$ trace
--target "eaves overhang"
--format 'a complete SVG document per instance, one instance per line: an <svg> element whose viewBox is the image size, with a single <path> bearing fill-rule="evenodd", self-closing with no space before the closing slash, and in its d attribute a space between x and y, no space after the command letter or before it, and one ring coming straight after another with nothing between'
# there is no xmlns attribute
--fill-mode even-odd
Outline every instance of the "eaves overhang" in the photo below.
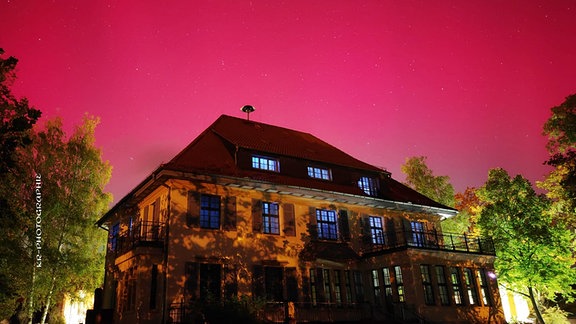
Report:
<svg viewBox="0 0 576 324"><path fill-rule="evenodd" d="M458 214L457 210L450 208L443 208L407 202L394 201L375 197L371 197L333 191L290 185L281 185L270 182L248 178L244 178L214 174L186 172L164 169L157 176L163 176L167 178L194 179L215 182L221 185L249 190L253 190L270 193L275 193L283 195L290 195L298 197L321 200L331 202L336 202L376 208L380 208L401 211L424 213L438 215L443 218L452 217Z"/></svg>
<svg viewBox="0 0 576 324"><path fill-rule="evenodd" d="M153 172L148 176L139 184L127 194L119 201L107 212L94 224L98 226L105 229L104 225L108 220L108 219L122 208L129 207L136 203L139 197L141 197L157 187L156 185L162 183L166 178L161 174L164 169L164 165L161 165Z"/></svg>
<svg viewBox="0 0 576 324"><path fill-rule="evenodd" d="M249 178L229 176L218 174L190 172L168 169L165 165L161 165L115 205L101 218L96 223L97 226L103 227L104 223L115 213L122 208L130 207L138 201L140 197L144 197L168 179L192 179L217 183L226 186L271 193L276 193L284 195L290 195L298 197L363 206L401 211L432 214L438 215L442 218L448 218L457 215L458 211L450 208L443 208L407 202L394 201L375 197L363 196L353 194L292 185L280 184Z"/></svg>

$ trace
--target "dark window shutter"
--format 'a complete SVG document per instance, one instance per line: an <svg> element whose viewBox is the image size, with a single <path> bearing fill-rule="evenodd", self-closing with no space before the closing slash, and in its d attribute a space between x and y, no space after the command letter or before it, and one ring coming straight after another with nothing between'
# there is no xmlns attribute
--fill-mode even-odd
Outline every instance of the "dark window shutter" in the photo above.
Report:
<svg viewBox="0 0 576 324"><path fill-rule="evenodd" d="M140 220L144 223L148 222L149 218L148 220L149 214L149 205L146 205L144 209L144 215L142 220Z"/></svg>
<svg viewBox="0 0 576 324"><path fill-rule="evenodd" d="M236 197L232 196L229 196L225 198L225 204L224 208L225 208L224 212L223 227L224 230L232 231L236 230L237 219L235 218L237 217L236 210Z"/></svg>
<svg viewBox="0 0 576 324"><path fill-rule="evenodd" d="M187 202L187 207L186 220L187 226L192 227L199 227L200 209L200 194L192 191L188 191Z"/></svg>
<svg viewBox="0 0 576 324"><path fill-rule="evenodd" d="M316 208L314 207L310 207L309 209L310 215L308 228L311 240L316 240L318 237L317 218L316 213Z"/></svg>
<svg viewBox="0 0 576 324"><path fill-rule="evenodd" d="M341 236L341 239L344 241L349 242L351 238L350 235L349 221L348 214L347 210L340 210L339 213L339 218L338 218Z"/></svg>
<svg viewBox="0 0 576 324"><path fill-rule="evenodd" d="M264 276L264 270L263 266L258 265L254 265L253 270L252 285L253 283L253 293L255 297L265 297Z"/></svg>
<svg viewBox="0 0 576 324"><path fill-rule="evenodd" d="M426 235L426 244L437 247L438 242L438 238L435 227L434 223L430 222L425 222L424 225L424 231L426 232L425 237Z"/></svg>
<svg viewBox="0 0 576 324"><path fill-rule="evenodd" d="M154 204L153 213L153 221L154 223L158 223L160 219L160 197L159 197L155 200Z"/></svg>
<svg viewBox="0 0 576 324"><path fill-rule="evenodd" d="M407 219L403 218L402 221L402 231L400 239L402 243L406 244L410 242L410 243L414 241L412 235L411 222Z"/></svg>
<svg viewBox="0 0 576 324"><path fill-rule="evenodd" d="M257 232L258 233L262 232L262 203L261 201L256 199L252 199L252 222L253 232Z"/></svg>
<svg viewBox="0 0 576 324"><path fill-rule="evenodd" d="M285 268L285 275L287 296L287 300L290 301L297 302L298 300L298 284L297 279L296 268L294 267L289 267Z"/></svg>
<svg viewBox="0 0 576 324"><path fill-rule="evenodd" d="M369 216L365 215L361 215L360 221L361 219L362 235L362 241L365 246L371 246L372 244L372 235L370 227Z"/></svg>
<svg viewBox="0 0 576 324"><path fill-rule="evenodd" d="M325 292L324 285L324 274L323 269L319 268L316 269L317 278L316 283L317 296L318 302L322 303L327 301L328 299Z"/></svg>
<svg viewBox="0 0 576 324"><path fill-rule="evenodd" d="M302 275L302 284L303 290L302 288L303 297L303 301L307 303L311 301L311 289L310 284L309 273L306 268L302 267L301 266L300 271Z"/></svg>
<svg viewBox="0 0 576 324"><path fill-rule="evenodd" d="M188 301L194 300L197 298L198 286L198 275L199 267L198 263L188 262L185 265L185 300Z"/></svg>
<svg viewBox="0 0 576 324"><path fill-rule="evenodd" d="M282 207L283 207L284 223L284 234L287 236L296 236L295 216L294 213L294 205L292 204L283 204Z"/></svg>
<svg viewBox="0 0 576 324"><path fill-rule="evenodd" d="M397 238L397 234L396 236L397 231L394 220L390 218L391 219L386 219L385 225L386 237L386 244L391 247L397 246L398 245Z"/></svg>
<svg viewBox="0 0 576 324"><path fill-rule="evenodd" d="M139 238L145 238L146 236L146 232L149 225L150 217L150 205L146 205L144 209L144 217L139 224L140 226L137 233L135 233L135 236Z"/></svg>

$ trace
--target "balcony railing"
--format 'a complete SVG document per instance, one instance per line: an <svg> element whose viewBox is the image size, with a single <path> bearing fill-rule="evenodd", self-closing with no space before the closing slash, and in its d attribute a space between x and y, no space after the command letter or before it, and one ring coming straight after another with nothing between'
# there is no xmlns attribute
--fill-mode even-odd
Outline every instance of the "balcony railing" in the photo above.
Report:
<svg viewBox="0 0 576 324"><path fill-rule="evenodd" d="M362 320L373 318L373 306L367 303L355 304L315 303L309 303L297 302L293 303L283 302L268 302L257 312L256 317L266 323L286 323L289 317L293 317L298 323L313 322L358 322ZM201 307L183 303L175 303L170 306L169 313L169 322L174 324L197 323L207 320L200 310Z"/></svg>
<svg viewBox="0 0 576 324"><path fill-rule="evenodd" d="M400 230L392 232L386 232L381 235L372 236L372 241L369 247L364 250L364 254L403 248L414 248L425 249L460 252L491 255L495 255L494 245L492 239L473 235L462 234L444 233L436 231L424 231Z"/></svg>
<svg viewBox="0 0 576 324"><path fill-rule="evenodd" d="M125 253L139 246L143 246L162 247L165 239L165 226L163 223L150 221L148 222L137 222L111 239L111 246L114 252L118 255Z"/></svg>

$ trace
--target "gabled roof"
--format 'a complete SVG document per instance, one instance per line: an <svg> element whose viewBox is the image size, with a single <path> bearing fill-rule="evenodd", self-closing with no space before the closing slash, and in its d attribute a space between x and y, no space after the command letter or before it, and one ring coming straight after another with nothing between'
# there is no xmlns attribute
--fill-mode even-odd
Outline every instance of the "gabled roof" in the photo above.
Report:
<svg viewBox="0 0 576 324"><path fill-rule="evenodd" d="M229 116L222 115L169 162L159 167L153 174L157 174L164 170L248 179L275 184L362 196L367 196L358 186L356 180L350 183L339 183L308 178L301 178L279 172L272 172L238 167L237 156L239 150L269 154L313 162L331 167L336 166L348 169L352 172L377 177L380 183L380 196L371 198L383 199L392 202L436 208L449 211L455 211L454 209L443 205L427 197L391 178L388 172L359 160L331 145L308 133ZM126 203L132 200L140 189L148 186L155 177L151 176L143 181L98 221L99 226L116 210Z"/></svg>
<svg viewBox="0 0 576 324"><path fill-rule="evenodd" d="M201 159L204 166L216 163L222 163L222 159L230 157L224 149L215 146L218 140L225 142L233 148L237 147L313 161L381 173L383 170L361 161L308 133L298 131L271 125L224 115L222 115L214 123L186 148L168 163L168 165L180 168L201 166L199 161L191 161L191 155L201 150L206 154Z"/></svg>
<svg viewBox="0 0 576 324"><path fill-rule="evenodd" d="M439 208L450 208L438 203L391 178L388 172L359 160L331 145L308 133L234 117L222 115L187 147L164 166L168 169L189 172L194 171L247 178L280 184L359 195L365 195L356 183L344 184L305 178L298 178L281 173L265 172L258 170L239 168L235 160L235 154L239 148L316 162L331 166L341 166L361 172L380 175L381 198L394 201L416 204Z"/></svg>

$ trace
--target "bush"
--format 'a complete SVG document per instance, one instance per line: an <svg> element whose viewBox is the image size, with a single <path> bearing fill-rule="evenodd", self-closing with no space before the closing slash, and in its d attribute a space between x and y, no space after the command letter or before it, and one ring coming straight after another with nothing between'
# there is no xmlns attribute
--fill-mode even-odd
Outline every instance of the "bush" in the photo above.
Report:
<svg viewBox="0 0 576 324"><path fill-rule="evenodd" d="M546 308L542 313L542 316L546 323L551 324L568 324L570 323L567 317L568 317L569 313L566 312L556 306Z"/></svg>
<svg viewBox="0 0 576 324"><path fill-rule="evenodd" d="M213 300L209 300L201 307L200 312L203 314L206 321L211 324L230 323L232 322L250 324L259 324L263 322L258 319L258 313L263 309L265 302L247 297L233 297L221 301Z"/></svg>

